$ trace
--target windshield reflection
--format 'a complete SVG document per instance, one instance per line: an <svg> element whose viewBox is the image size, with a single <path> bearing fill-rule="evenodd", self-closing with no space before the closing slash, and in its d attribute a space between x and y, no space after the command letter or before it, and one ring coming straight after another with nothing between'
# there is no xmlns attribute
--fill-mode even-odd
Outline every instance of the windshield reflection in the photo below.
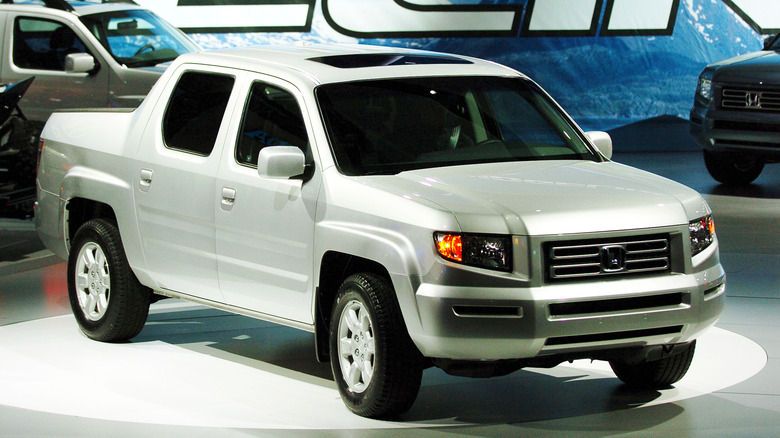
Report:
<svg viewBox="0 0 780 438"><path fill-rule="evenodd" d="M322 85L317 91L317 96L327 127L330 141L339 169L347 175L392 174L414 169L482 163L540 160L600 160L583 141L580 133L554 103L531 81L518 78L470 76L466 77L433 77L351 82Z"/></svg>
<svg viewBox="0 0 780 438"><path fill-rule="evenodd" d="M80 19L85 25L96 37L116 61L128 67L136 67L151 66L170 61L184 53L194 52L199 50L198 46L179 30L148 11L144 10L125 10L84 16Z"/></svg>

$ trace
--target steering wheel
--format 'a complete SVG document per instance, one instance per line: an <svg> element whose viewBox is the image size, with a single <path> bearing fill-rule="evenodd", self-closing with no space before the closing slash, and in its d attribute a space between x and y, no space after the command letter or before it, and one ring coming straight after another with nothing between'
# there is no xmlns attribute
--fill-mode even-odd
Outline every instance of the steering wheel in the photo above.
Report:
<svg viewBox="0 0 780 438"><path fill-rule="evenodd" d="M504 142L501 140L493 138L488 138L490 139L483 140L475 144L479 147L484 147L497 146L504 145Z"/></svg>
<svg viewBox="0 0 780 438"><path fill-rule="evenodd" d="M154 51L155 49L155 47L151 44L146 44L137 50L133 56L137 56L147 50L151 50Z"/></svg>
<svg viewBox="0 0 780 438"><path fill-rule="evenodd" d="M475 145L474 141L467 135L461 133L461 125L456 125L452 130L449 137L447 142L448 148L452 149L468 147L474 146Z"/></svg>

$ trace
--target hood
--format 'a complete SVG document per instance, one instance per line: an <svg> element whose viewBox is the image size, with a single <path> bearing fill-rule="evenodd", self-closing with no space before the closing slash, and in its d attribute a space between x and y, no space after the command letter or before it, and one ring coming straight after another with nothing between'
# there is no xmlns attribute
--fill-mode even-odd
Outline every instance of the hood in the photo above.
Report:
<svg viewBox="0 0 780 438"><path fill-rule="evenodd" d="M393 192L408 199L423 199L452 212L463 231L472 232L523 235L542 235L598 232L660 227L687 224L689 220L707 214L708 207L700 195L687 187L658 176L612 162L600 163L585 161L536 161L517 163L497 163L428 169L405 172L392 177L369 177L384 190Z"/></svg>
<svg viewBox="0 0 780 438"><path fill-rule="evenodd" d="M718 82L733 82L751 84L759 84L764 82L780 84L780 53L773 51L760 51L732 58L712 64L710 67L715 69L713 77L713 81Z"/></svg>
<svg viewBox="0 0 780 438"><path fill-rule="evenodd" d="M138 70L145 71L160 75L171 65L171 62L166 62L164 63L157 64L153 66L140 67L136 69Z"/></svg>

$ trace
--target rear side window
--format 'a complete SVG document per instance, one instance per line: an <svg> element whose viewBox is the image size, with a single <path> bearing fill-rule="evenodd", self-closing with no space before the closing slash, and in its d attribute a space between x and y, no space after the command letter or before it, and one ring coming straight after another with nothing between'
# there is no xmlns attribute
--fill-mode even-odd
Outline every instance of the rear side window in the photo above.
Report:
<svg viewBox="0 0 780 438"><path fill-rule="evenodd" d="M22 17L16 19L14 28L13 63L20 68L59 71L64 71L65 58L68 54L88 52L83 42L79 39L71 28L64 24L56 21L33 18L26 18Z"/></svg>
<svg viewBox="0 0 780 438"><path fill-rule="evenodd" d="M210 155L214 147L235 79L231 76L213 73L195 72L186 72L180 78L171 96L163 121L163 134L166 147L205 156Z"/></svg>

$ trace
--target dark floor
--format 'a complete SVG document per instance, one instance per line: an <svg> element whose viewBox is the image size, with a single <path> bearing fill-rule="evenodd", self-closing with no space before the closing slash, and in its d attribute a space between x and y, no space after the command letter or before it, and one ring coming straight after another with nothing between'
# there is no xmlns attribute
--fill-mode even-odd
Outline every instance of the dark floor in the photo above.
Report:
<svg viewBox="0 0 780 438"><path fill-rule="evenodd" d="M133 343L107 346L80 337L70 316L65 283L65 265L41 247L30 221L0 219L0 437L30 436L119 437L165 436L170 437L349 436L372 437L386 436L471 437L504 436L688 436L759 437L780 435L780 165L768 166L756 182L745 189L730 189L717 184L707 175L698 151L616 154L615 161L651 171L683 183L703 193L714 211L723 264L728 274L727 309L714 330L703 339L690 373L673 389L643 394L627 393L613 376L598 364L576 363L547 370L524 370L500 379L456 379L434 370L426 371L420 396L410 412L397 422L375 422L345 413L326 366L315 363L309 334L172 300L155 304L147 327Z"/></svg>

